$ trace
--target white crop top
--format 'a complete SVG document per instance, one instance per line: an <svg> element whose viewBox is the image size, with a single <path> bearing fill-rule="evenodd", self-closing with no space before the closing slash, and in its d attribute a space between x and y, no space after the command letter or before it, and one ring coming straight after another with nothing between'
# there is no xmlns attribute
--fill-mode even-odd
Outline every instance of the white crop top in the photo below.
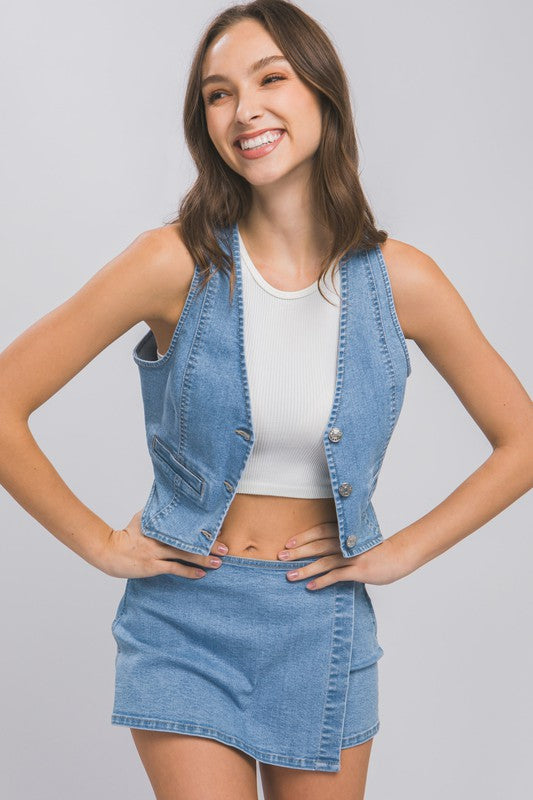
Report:
<svg viewBox="0 0 533 800"><path fill-rule="evenodd" d="M237 487L238 493L317 498L333 496L322 438L332 406L335 388L340 309L340 301L331 284L331 267L321 288L333 305L327 302L319 293L317 281L303 289L295 291L280 290L268 283L254 265L238 232L242 273L245 356L255 441ZM334 286L340 293L337 270L333 276Z"/></svg>

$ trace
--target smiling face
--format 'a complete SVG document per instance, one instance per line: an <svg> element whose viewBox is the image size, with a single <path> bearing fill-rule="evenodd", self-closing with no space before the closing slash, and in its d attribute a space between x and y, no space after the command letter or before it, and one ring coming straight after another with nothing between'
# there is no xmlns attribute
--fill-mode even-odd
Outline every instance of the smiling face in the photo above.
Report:
<svg viewBox="0 0 533 800"><path fill-rule="evenodd" d="M320 143L322 126L319 96L300 79L275 42L259 22L245 18L227 29L212 42L205 55L202 72L202 92L209 135L222 160L255 187L271 184L298 170L306 180L309 176L313 157ZM249 135L264 131L274 141L263 143L256 149L242 149L236 138L245 136L252 145L260 143L251 140Z"/></svg>

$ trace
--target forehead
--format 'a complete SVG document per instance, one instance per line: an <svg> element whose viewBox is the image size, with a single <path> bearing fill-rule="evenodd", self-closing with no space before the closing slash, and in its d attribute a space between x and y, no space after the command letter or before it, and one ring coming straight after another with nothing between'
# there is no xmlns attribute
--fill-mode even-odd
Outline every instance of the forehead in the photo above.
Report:
<svg viewBox="0 0 533 800"><path fill-rule="evenodd" d="M206 52L203 62L202 77L213 71L221 72L224 68L246 69L254 61L260 58L274 53L281 54L281 50L260 22L252 19L244 19L228 27L212 41Z"/></svg>

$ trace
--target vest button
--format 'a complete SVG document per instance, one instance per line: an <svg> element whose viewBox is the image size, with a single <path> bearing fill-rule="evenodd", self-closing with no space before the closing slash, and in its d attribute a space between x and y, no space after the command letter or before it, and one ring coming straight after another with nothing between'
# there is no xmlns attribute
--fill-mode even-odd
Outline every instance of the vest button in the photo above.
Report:
<svg viewBox="0 0 533 800"><path fill-rule="evenodd" d="M341 496L346 497L350 495L352 490L352 486L348 483L342 483L339 487L339 492Z"/></svg>
<svg viewBox="0 0 533 800"><path fill-rule="evenodd" d="M353 547L356 544L357 538L356 536L352 534L347 537L346 543L349 548Z"/></svg>
<svg viewBox="0 0 533 800"><path fill-rule="evenodd" d="M212 533L206 530L201 529L201 531L200 531L206 538L211 539L212 539Z"/></svg>
<svg viewBox="0 0 533 800"><path fill-rule="evenodd" d="M342 430L336 427L332 427L329 432L328 436L329 440L333 442L337 442L341 439L342 435Z"/></svg>
<svg viewBox="0 0 533 800"><path fill-rule="evenodd" d="M234 487L233 486L229 481L224 480L224 484L228 490L228 491L232 492Z"/></svg>

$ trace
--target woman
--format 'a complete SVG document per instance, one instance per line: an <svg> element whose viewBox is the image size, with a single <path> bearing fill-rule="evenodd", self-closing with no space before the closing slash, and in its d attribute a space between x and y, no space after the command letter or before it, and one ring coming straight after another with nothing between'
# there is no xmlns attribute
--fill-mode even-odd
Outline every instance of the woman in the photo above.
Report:
<svg viewBox="0 0 533 800"><path fill-rule="evenodd" d="M297 7L282 0L262 0L222 11L204 33L192 64L185 105L185 133L200 174L174 221L140 235L71 298L16 339L1 355L3 438L11 458L1 466L2 485L38 520L68 547L106 574L129 579L112 626L118 644L114 724L128 725L158 800L173 798L256 798L256 760L260 766L265 798L363 798L377 715L377 662L382 654L366 584L387 584L403 578L473 532L527 491L532 482L532 409L530 399L512 371L485 339L455 288L429 256L377 229L359 183L357 151L346 80L332 44L318 25ZM121 530L113 530L74 496L36 445L26 424L29 415L115 339L143 319L150 328L133 352L141 376L148 443L155 479L145 507ZM410 368L406 339L414 340L455 391L494 447L490 458L431 512L384 541L370 501L390 437L397 421Z"/></svg>

